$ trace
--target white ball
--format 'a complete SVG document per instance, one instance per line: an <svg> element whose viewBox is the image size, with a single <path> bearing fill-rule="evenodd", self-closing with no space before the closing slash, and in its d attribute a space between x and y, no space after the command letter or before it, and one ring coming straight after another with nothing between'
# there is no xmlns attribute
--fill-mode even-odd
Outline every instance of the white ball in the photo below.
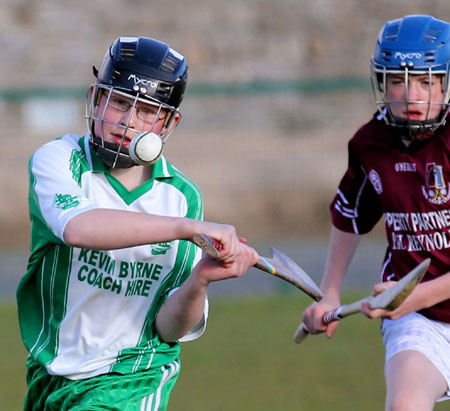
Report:
<svg viewBox="0 0 450 411"><path fill-rule="evenodd" d="M157 161L162 153L163 145L162 141L159 135L152 132L143 132L134 137L131 142L129 148L129 153L131 158L138 164L147 166L152 164Z"/></svg>

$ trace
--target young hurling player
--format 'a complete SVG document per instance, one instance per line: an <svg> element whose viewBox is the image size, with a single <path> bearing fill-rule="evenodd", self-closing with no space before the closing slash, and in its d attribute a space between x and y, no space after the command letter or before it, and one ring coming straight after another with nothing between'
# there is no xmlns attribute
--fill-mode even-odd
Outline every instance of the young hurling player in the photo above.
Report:
<svg viewBox="0 0 450 411"><path fill-rule="evenodd" d="M20 283L17 294L20 326L24 343L28 351L26 410L82 410L95 409L134 410L164 410L180 370L178 341L195 339L202 334L207 320L207 289L210 282L243 275L258 259L257 253L238 238L232 226L203 222L202 196L197 186L161 156L148 166L137 165L129 155L129 144L139 132L152 131L165 142L180 120L179 108L187 81L186 59L165 44L146 37L134 38L120 37L109 48L96 74L97 80L90 88L87 101L88 134L81 137L72 133L45 144L34 153L29 164L30 183L29 202L31 221L31 251L27 271ZM221 251L220 262L201 256L201 250L188 240L196 233L204 233L216 240Z"/></svg>
<svg viewBox="0 0 450 411"><path fill-rule="evenodd" d="M379 34L372 63L372 81L379 112L366 124L359 129L348 145L349 159L348 169L340 183L336 196L330 207L333 225L327 260L321 287L324 297L322 301L307 308L303 316L307 329L312 333L326 332L329 337L335 332L338 322L325 326L322 321L324 313L339 306L341 283L362 235L370 231L379 220L384 217L388 244L382 268L382 283L375 287L376 293L405 275L425 258L431 257L431 264L424 279L402 306L392 312L371 309L365 304L364 313L371 318L382 317L382 332L386 349L386 362L385 373L387 390L386 409L431 410L436 400L449 398L450 365L450 127L448 123L449 97L450 24L430 16L414 15L387 22Z"/></svg>

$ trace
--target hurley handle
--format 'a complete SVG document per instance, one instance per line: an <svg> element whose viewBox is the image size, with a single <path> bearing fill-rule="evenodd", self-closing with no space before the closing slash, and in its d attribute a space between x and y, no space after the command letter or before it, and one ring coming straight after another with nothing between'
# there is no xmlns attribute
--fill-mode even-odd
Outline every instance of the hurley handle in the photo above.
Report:
<svg viewBox="0 0 450 411"><path fill-rule="evenodd" d="M341 320L341 319L353 314L360 312L361 304L367 302L369 302L371 297L368 297L347 305L343 305L335 309L325 313L322 320L324 324L328 324L332 322ZM304 341L309 334L309 333L304 323L301 323L296 332L294 336L294 340L296 343L300 343Z"/></svg>
<svg viewBox="0 0 450 411"><path fill-rule="evenodd" d="M191 241L199 247L207 254L216 259L220 257L220 253L219 252L215 247L212 239L208 236L204 234L194 234L191 240Z"/></svg>
<svg viewBox="0 0 450 411"><path fill-rule="evenodd" d="M301 343L308 337L309 333L304 323L301 323L296 332L294 336L294 339L295 343L299 344Z"/></svg>
<svg viewBox="0 0 450 411"><path fill-rule="evenodd" d="M344 317L341 316L342 309L345 308L342 306L328 312L324 315L322 320L324 324L328 324L332 322L340 320L340 319Z"/></svg>

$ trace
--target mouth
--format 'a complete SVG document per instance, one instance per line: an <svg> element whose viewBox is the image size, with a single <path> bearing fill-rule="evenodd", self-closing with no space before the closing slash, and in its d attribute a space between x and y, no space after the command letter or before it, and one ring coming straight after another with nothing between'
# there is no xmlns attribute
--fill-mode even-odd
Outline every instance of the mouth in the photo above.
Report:
<svg viewBox="0 0 450 411"><path fill-rule="evenodd" d="M122 145L122 147L129 147L131 140L132 139L128 137L123 135L124 134L112 134L112 136L114 143L118 145Z"/></svg>
<svg viewBox="0 0 450 411"><path fill-rule="evenodd" d="M417 110L407 110L402 113L402 116L407 119L414 120L423 120L425 116L421 111Z"/></svg>

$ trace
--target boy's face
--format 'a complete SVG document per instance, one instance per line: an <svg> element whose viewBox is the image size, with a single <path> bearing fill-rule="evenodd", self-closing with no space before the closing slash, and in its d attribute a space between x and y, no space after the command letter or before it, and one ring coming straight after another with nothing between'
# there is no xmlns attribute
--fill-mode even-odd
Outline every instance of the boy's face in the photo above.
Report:
<svg viewBox="0 0 450 411"><path fill-rule="evenodd" d="M395 117L418 121L433 120L437 118L444 107L441 103L443 103L444 97L442 89L442 76L434 75L430 76L426 74L422 75L408 75L408 84L405 83L405 75L401 74L388 74L386 81L386 92L390 110Z"/></svg>
<svg viewBox="0 0 450 411"><path fill-rule="evenodd" d="M100 90L102 94L98 105L96 109L96 116L103 119L103 121L95 120L95 132L96 136L103 137L104 141L128 147L132 139L140 132L152 131L157 134L161 134L165 130L164 126L167 113L166 109L159 109L159 106L138 101L133 109L134 98L125 96L122 93L112 92L108 101L108 92Z"/></svg>

